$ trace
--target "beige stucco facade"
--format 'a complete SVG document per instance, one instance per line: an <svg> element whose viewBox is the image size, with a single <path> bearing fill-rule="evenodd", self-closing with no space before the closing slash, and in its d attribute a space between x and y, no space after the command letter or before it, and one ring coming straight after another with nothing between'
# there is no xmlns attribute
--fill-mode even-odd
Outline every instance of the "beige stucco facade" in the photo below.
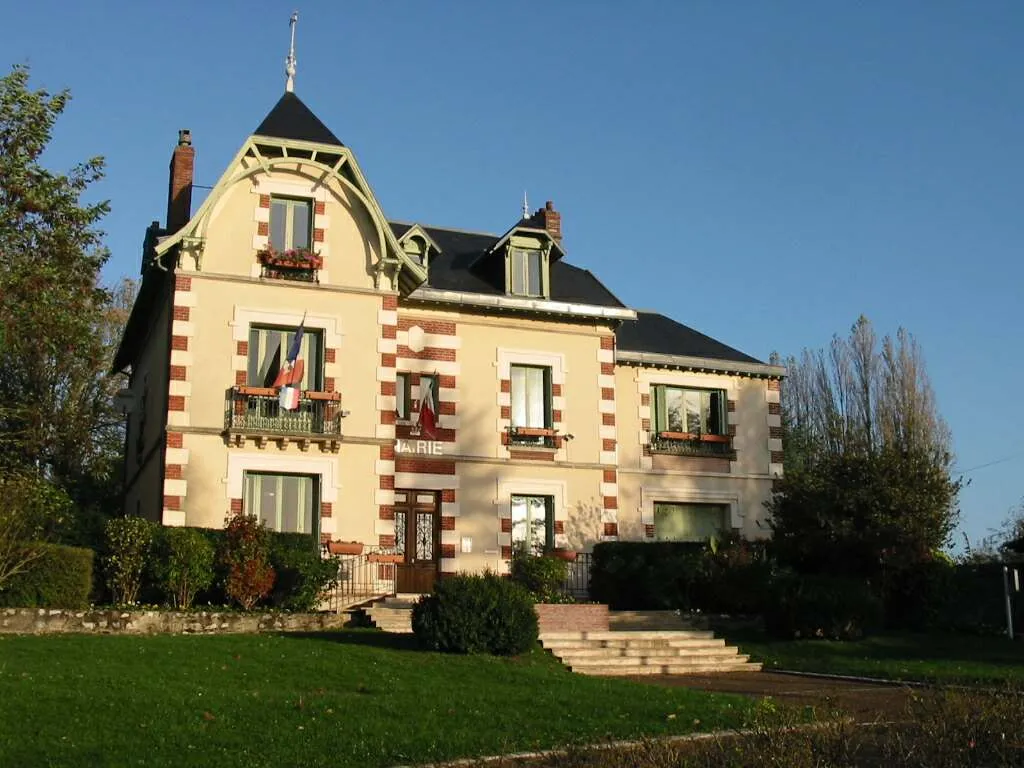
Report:
<svg viewBox="0 0 1024 768"><path fill-rule="evenodd" d="M620 358L615 328L631 312L551 301L474 303L418 289L420 268L396 239L348 149L256 137L249 140L199 210L157 243L145 278L166 289L153 288L133 315L133 343L123 345L135 407L128 417L126 509L170 525L216 527L245 509L245 473L278 473L316 477L318 506L311 530L323 539L394 546L396 493L437 492L439 571L506 569L511 549L510 498L521 493L550 499L555 545L585 551L601 540L651 538L653 502L728 503L731 527L749 537L765 535L763 506L780 466L777 370L731 371L723 362L714 373L664 361L657 367ZM233 418L243 413L255 382L247 381L250 330L259 327L294 329L301 324L319 340L322 369L317 392L306 393L337 430L238 427ZM726 391L732 456L725 460L651 455L650 388L661 383ZM257 254L268 246L271 199L280 196L311 201L312 247L323 260L313 283L267 277ZM510 367L541 367L549 378L550 446L510 445ZM396 377L403 373L436 377L437 435L428 442L397 411ZM267 163L270 147L288 156Z"/></svg>

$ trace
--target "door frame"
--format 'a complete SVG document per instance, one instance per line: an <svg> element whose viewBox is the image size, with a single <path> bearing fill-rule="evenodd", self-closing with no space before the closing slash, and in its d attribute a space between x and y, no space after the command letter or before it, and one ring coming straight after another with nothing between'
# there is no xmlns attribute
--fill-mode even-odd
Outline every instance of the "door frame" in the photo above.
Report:
<svg viewBox="0 0 1024 768"><path fill-rule="evenodd" d="M406 493L406 501L399 502L397 496L394 504L396 516L396 538L399 515L405 518L403 562L396 564L396 573L395 588L396 592L414 592L423 590L404 590L399 588L403 576L413 580L413 586L422 586L415 581L418 577L415 571L425 571L429 568L415 568L420 563L432 562L434 566L430 570L430 589L439 577L441 565L440 548L441 535L440 522L440 491L431 489L413 489L402 488L394 490L396 494ZM428 511L432 518L432 543L431 550L433 557L429 560L417 561L415 556L416 548L415 536L417 515ZM429 494L433 497L430 503L420 503L417 496Z"/></svg>

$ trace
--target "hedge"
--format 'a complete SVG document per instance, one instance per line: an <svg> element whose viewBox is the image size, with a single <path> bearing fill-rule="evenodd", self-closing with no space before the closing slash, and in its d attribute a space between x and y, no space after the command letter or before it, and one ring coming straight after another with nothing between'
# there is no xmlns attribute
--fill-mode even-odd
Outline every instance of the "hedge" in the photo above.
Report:
<svg viewBox="0 0 1024 768"><path fill-rule="evenodd" d="M0 590L0 607L37 607L78 609L88 607L90 594L93 584L93 551L89 549L50 544L39 544L41 556L31 562L26 570L11 577Z"/></svg>
<svg viewBox="0 0 1024 768"><path fill-rule="evenodd" d="M725 539L715 547L703 542L603 542L594 547L591 571L590 596L597 602L608 603L613 610L699 610L707 612L736 614L759 613L765 601L765 589L772 570L764 542L750 542L734 537Z"/></svg>
<svg viewBox="0 0 1024 768"><path fill-rule="evenodd" d="M882 626L883 603L868 582L858 578L802 574L788 571L778 573L773 576L767 593L768 597L764 612L765 628L771 635L785 639L804 638L821 638L841 640L857 639Z"/></svg>

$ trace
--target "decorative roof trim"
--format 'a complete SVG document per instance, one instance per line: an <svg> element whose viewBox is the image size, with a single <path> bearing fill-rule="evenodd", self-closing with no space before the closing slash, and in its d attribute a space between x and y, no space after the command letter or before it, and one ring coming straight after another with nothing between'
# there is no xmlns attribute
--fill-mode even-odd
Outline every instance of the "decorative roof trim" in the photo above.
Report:
<svg viewBox="0 0 1024 768"><path fill-rule="evenodd" d="M498 239L485 256L498 252L516 233L525 233L531 235L538 235L550 241L552 250L557 250L561 257L566 254L556 239L547 230L543 228L525 225L521 222L519 222Z"/></svg>
<svg viewBox="0 0 1024 768"><path fill-rule="evenodd" d="M396 238L399 244L412 237L417 236L423 238L426 244L436 253L440 253L441 249L420 224L414 222L402 235Z"/></svg>
<svg viewBox="0 0 1024 768"><path fill-rule="evenodd" d="M640 352L617 349L615 355L615 362L643 366L681 368L705 372L737 373L766 378L784 378L787 372L784 367L758 363L751 363L708 358L670 355L658 353Z"/></svg>
<svg viewBox="0 0 1024 768"><path fill-rule="evenodd" d="M172 235L161 240L155 248L155 259L158 263L163 255L180 242L191 237L204 237L209 215L218 201L230 187L260 171L268 174L274 165L301 163L310 166L336 179L356 196L365 207L377 232L382 263L396 263L400 265L399 277L410 292L426 280L426 271L404 253L350 149L343 146L291 140L262 136L251 136L237 153L198 210L184 226ZM271 144L285 149L292 148L315 151L312 158L283 156L268 158L260 154L257 144ZM337 158L333 165L329 166L315 159L317 151ZM251 148L254 154L252 166L244 167L243 162ZM352 181L341 171L346 165L353 177Z"/></svg>
<svg viewBox="0 0 1024 768"><path fill-rule="evenodd" d="M636 318L636 311L623 307L609 307L569 302L444 290L421 287L408 296L408 300L414 300L518 311L522 311L585 318L595 318L613 320L632 320Z"/></svg>

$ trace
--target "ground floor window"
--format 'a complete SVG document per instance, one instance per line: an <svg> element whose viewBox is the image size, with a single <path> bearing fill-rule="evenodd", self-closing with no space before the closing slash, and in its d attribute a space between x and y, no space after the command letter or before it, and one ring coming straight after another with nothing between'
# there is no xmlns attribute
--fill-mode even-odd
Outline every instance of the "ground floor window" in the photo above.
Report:
<svg viewBox="0 0 1024 768"><path fill-rule="evenodd" d="M511 495L512 541L513 546L525 546L530 552L541 552L554 547L554 500L552 496L527 495Z"/></svg>
<svg viewBox="0 0 1024 768"><path fill-rule="evenodd" d="M729 504L723 504L654 502L654 521L655 539L663 541L704 541L729 529Z"/></svg>
<svg viewBox="0 0 1024 768"><path fill-rule="evenodd" d="M316 534L319 515L313 514L319 507L319 490L320 480L318 476L294 474L277 474L247 471L244 475L244 509L246 514L254 515L268 528L275 531L309 534Z"/></svg>

